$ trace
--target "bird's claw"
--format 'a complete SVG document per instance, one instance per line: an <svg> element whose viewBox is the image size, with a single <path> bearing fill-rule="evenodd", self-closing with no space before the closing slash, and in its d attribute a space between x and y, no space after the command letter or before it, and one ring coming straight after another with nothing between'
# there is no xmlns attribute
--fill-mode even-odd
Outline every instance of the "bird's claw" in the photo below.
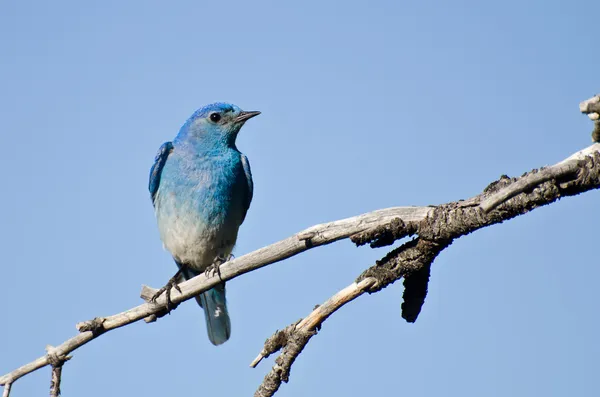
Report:
<svg viewBox="0 0 600 397"><path fill-rule="evenodd" d="M174 304L171 300L171 289L174 288L180 293L182 292L178 284L178 280L181 274L180 269L166 284L165 286L161 288L150 298L150 302L154 303L163 293L165 293L166 301L166 308L167 312L174 310L179 304Z"/></svg>
<svg viewBox="0 0 600 397"><path fill-rule="evenodd" d="M212 265L208 266L205 270L205 276L208 278L213 277L215 274L219 276L219 279L221 279L220 266L234 257L231 254L226 257L218 256L214 258Z"/></svg>

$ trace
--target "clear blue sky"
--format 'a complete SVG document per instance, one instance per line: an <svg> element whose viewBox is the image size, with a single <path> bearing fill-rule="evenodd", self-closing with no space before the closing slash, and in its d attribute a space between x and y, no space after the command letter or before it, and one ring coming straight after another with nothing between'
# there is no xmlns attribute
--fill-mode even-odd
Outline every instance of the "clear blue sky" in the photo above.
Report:
<svg viewBox="0 0 600 397"><path fill-rule="evenodd" d="M159 145L173 138L187 117L201 105L220 100L264 113L243 128L237 146L251 159L256 194L234 252L239 256L312 225L389 206L434 204L470 197L502 174L515 176L536 167L553 163L590 144L591 123L578 112L578 102L600 91L597 22L598 1L435 1L305 2L257 1L202 2L112 1L20 1L0 3L0 116L2 187L0 198L0 267L2 314L0 333L0 372L6 372L43 354L46 343L55 345L76 334L76 322L116 313L138 304L141 285L162 286L176 268L160 243L147 188L147 174ZM428 300L416 325L400 319L401 281L378 294L361 298L330 318L293 367L290 383L282 387L278 396L597 396L600 392L598 225L600 192L591 192L459 239L435 261ZM296 320L346 285L387 251L355 247L345 240L230 281L227 288L233 327L232 340L217 349L208 342L202 313L193 302L182 305L170 316L151 325L139 323L107 334L79 350L64 368L64 396L251 396L272 363L271 358L254 370L247 367L270 334ZM44 395L49 387L49 368L17 381L12 397Z"/></svg>

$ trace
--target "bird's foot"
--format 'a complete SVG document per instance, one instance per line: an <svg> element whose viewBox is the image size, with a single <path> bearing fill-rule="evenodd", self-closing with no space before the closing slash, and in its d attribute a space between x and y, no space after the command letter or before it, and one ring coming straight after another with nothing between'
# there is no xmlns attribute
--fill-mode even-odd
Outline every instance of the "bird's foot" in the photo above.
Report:
<svg viewBox="0 0 600 397"><path fill-rule="evenodd" d="M218 256L213 260L213 264L209 266L205 269L205 275L207 278L212 277L216 274L221 280L220 267L221 265L230 260L234 257L234 256L230 254L226 257L222 256Z"/></svg>
<svg viewBox="0 0 600 397"><path fill-rule="evenodd" d="M174 288L181 294L181 290L178 284L178 282L182 274L182 270L180 268L176 273L167 283L164 287L161 288L151 297L150 302L155 302L157 298L165 292L166 298L166 308L167 312L174 310L178 305L173 304L171 300L171 289Z"/></svg>

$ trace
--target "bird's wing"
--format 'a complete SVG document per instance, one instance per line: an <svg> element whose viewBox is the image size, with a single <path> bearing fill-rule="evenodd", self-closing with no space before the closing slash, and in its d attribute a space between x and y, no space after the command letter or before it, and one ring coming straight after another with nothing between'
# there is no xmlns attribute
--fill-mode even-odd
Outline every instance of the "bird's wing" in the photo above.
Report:
<svg viewBox="0 0 600 397"><path fill-rule="evenodd" d="M149 182L149 186L148 186L151 196L153 204L155 203L155 198L159 188L161 176L162 171L165 164L169 155L173 151L173 146L172 142L165 142L159 149L155 159L154 163L150 171Z"/></svg>
<svg viewBox="0 0 600 397"><path fill-rule="evenodd" d="M246 156L242 154L241 157L243 167L247 183L247 193L245 202L244 217L245 218L246 213L249 207L253 197L253 183L250 165L248 160Z"/></svg>

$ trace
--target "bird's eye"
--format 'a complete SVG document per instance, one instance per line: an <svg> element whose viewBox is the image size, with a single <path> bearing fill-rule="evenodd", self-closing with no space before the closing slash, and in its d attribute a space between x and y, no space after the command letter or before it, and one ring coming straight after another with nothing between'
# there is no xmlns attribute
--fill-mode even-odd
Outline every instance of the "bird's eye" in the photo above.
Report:
<svg viewBox="0 0 600 397"><path fill-rule="evenodd" d="M210 116L210 120L215 123L220 121L221 119L221 115L217 113L212 113Z"/></svg>

